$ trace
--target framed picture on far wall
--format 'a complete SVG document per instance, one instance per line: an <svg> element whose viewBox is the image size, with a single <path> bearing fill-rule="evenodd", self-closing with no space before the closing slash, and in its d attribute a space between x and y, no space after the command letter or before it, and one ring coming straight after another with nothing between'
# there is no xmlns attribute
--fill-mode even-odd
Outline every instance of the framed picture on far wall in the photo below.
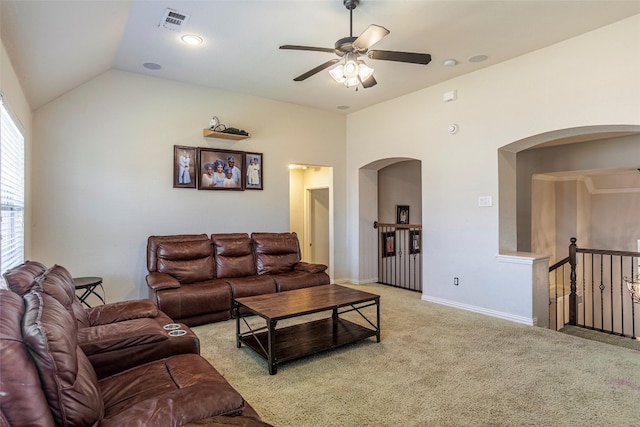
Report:
<svg viewBox="0 0 640 427"><path fill-rule="evenodd" d="M407 205L396 205L397 215L396 225L397 224L409 224L409 206Z"/></svg>
<svg viewBox="0 0 640 427"><path fill-rule="evenodd" d="M245 167L244 166L244 153L235 151L231 151L202 148L198 148L198 171L199 175L198 186L198 190L244 190Z"/></svg>
<svg viewBox="0 0 640 427"><path fill-rule="evenodd" d="M382 257L386 257L395 256L395 230L390 232L385 232L381 233L382 241Z"/></svg>
<svg viewBox="0 0 640 427"><path fill-rule="evenodd" d="M409 253L412 254L419 254L421 250L421 230L417 230L411 229L409 231Z"/></svg>
<svg viewBox="0 0 640 427"><path fill-rule="evenodd" d="M196 188L197 149L195 147L177 146L174 146L173 188Z"/></svg>
<svg viewBox="0 0 640 427"><path fill-rule="evenodd" d="M245 183L245 190L263 190L264 187L263 182L263 157L262 153L245 153Z"/></svg>

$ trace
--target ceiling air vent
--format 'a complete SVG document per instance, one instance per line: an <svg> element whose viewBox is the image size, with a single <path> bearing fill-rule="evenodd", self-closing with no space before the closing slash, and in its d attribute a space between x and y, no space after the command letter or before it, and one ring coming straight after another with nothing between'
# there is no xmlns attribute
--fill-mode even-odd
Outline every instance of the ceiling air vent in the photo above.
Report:
<svg viewBox="0 0 640 427"><path fill-rule="evenodd" d="M190 15L179 12L173 9L167 8L165 11L161 21L159 25L170 30L175 31L181 31L184 26L189 19Z"/></svg>

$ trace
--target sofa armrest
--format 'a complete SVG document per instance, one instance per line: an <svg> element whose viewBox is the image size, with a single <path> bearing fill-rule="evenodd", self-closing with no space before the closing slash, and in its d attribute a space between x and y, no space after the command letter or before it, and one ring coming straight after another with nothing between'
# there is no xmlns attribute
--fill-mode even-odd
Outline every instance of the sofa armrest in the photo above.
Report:
<svg viewBox="0 0 640 427"><path fill-rule="evenodd" d="M130 348L134 351L136 346L165 341L169 338L166 331L152 319L136 319L128 321L111 324L79 329L78 332L78 344L87 356L99 353L107 352Z"/></svg>
<svg viewBox="0 0 640 427"><path fill-rule="evenodd" d="M164 289L169 289L180 288L180 282L175 278L170 275L165 273L156 272L152 272L146 276L146 281L148 286L151 290L156 291Z"/></svg>
<svg viewBox="0 0 640 427"><path fill-rule="evenodd" d="M89 320L90 325L95 326L100 325L104 325L127 320L142 318L154 318L158 316L158 308L149 300L135 300L131 301L125 301L96 306L91 308L85 309Z"/></svg>
<svg viewBox="0 0 640 427"><path fill-rule="evenodd" d="M294 265L294 270L297 271L301 271L311 273L318 273L323 272L328 268L326 265L320 264L316 264L304 262L301 261Z"/></svg>

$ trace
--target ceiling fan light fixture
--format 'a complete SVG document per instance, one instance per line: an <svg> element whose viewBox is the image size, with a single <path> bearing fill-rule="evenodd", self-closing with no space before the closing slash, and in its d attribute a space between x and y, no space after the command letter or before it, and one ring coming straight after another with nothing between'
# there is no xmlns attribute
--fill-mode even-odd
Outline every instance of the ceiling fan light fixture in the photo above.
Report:
<svg viewBox="0 0 640 427"><path fill-rule="evenodd" d="M358 75L361 81L364 81L371 77L374 71L374 69L368 66L367 66L365 62L361 60L358 60L358 64L359 68L358 71Z"/></svg>
<svg viewBox="0 0 640 427"><path fill-rule="evenodd" d="M359 70L359 66L355 59L348 58L345 63L343 69L344 75L347 79L357 77Z"/></svg>
<svg viewBox="0 0 640 427"><path fill-rule="evenodd" d="M345 82L345 78L344 73L343 64L339 63L334 67L330 69L329 68L329 73L334 80L338 83L342 83L341 84Z"/></svg>

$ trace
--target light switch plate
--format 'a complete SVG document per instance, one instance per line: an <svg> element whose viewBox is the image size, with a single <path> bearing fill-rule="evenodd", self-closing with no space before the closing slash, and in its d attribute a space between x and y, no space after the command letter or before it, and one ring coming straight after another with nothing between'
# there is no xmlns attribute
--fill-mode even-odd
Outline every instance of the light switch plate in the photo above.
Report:
<svg viewBox="0 0 640 427"><path fill-rule="evenodd" d="M478 206L481 207L491 207L492 205L492 197L490 196L479 196L478 199Z"/></svg>

